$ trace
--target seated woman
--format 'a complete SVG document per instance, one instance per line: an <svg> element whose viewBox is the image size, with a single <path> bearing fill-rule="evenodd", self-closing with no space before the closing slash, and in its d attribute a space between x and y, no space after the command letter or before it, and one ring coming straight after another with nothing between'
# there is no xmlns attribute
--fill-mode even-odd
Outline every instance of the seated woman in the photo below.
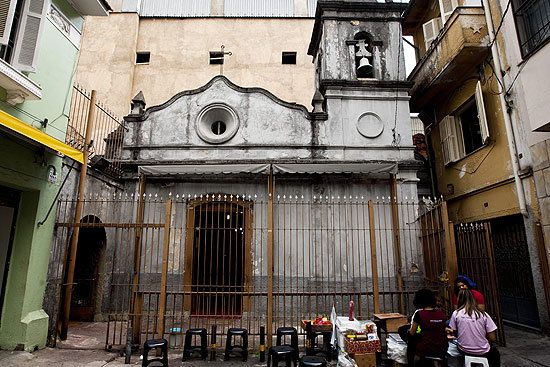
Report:
<svg viewBox="0 0 550 367"><path fill-rule="evenodd" d="M454 284L453 304L455 310L458 308L457 301L458 294L461 289L469 289L472 293L477 303L480 310L485 312L485 301L484 297L481 293L474 289L476 285L469 278L465 276L460 275L455 279Z"/></svg>
<svg viewBox="0 0 550 367"><path fill-rule="evenodd" d="M419 357L421 366L434 366L430 358L439 358L444 361L448 346L447 342L446 327L445 323L446 319L445 315L440 309L436 308L436 299L432 291L426 289L422 289L416 292L413 302L417 309L414 314L409 332L411 339L415 339L416 345L414 352L408 350L409 366L413 365L411 360L415 355ZM409 342L408 348L412 346Z"/></svg>
<svg viewBox="0 0 550 367"><path fill-rule="evenodd" d="M490 316L479 307L472 293L469 289L461 289L458 294L458 309L454 311L450 319L449 328L456 332L458 349L467 355L486 357L491 367L500 367L500 355L497 349L490 344L496 341L496 336L495 332L497 328Z"/></svg>

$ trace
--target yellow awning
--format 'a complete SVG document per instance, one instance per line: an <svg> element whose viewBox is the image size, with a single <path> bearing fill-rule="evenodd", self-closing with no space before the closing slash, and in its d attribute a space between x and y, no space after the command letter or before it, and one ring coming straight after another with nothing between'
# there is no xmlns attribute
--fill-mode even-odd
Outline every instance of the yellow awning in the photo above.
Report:
<svg viewBox="0 0 550 367"><path fill-rule="evenodd" d="M31 140L39 143L55 151L63 154L83 164L83 153L54 138L34 127L20 120L1 110L0 111L0 124L3 126L8 128L10 132L15 132Z"/></svg>

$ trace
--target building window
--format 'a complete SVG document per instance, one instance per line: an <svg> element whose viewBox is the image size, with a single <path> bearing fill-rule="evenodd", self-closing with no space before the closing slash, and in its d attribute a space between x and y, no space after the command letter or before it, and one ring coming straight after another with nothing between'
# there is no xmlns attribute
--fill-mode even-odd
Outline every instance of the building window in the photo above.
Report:
<svg viewBox="0 0 550 367"><path fill-rule="evenodd" d="M282 52L282 64L296 64L296 57L297 53L295 52Z"/></svg>
<svg viewBox="0 0 550 367"><path fill-rule="evenodd" d="M512 3L515 19L516 28L522 56L525 57L547 41L550 37L550 3L546 0L514 0Z"/></svg>
<svg viewBox="0 0 550 367"><path fill-rule="evenodd" d="M440 137L443 154L443 159L445 165L459 160L487 144L489 136L489 132L486 117L481 87L481 83L477 82L475 95L462 107L453 114L445 117L439 124Z"/></svg>
<svg viewBox="0 0 550 367"><path fill-rule="evenodd" d="M137 52L136 55L136 64L148 64L150 61L150 52Z"/></svg>
<svg viewBox="0 0 550 367"><path fill-rule="evenodd" d="M48 8L49 1L39 0L15 0L7 1L5 0L0 7L0 43L2 46L0 49L0 58L19 70L33 72L35 71L38 58L38 52L44 21Z"/></svg>

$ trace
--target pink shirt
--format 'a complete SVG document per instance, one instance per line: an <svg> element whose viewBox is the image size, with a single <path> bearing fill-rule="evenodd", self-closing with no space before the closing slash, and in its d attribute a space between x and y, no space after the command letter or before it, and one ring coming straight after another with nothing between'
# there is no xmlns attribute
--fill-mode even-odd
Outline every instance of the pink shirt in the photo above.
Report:
<svg viewBox="0 0 550 367"><path fill-rule="evenodd" d="M487 334L496 330L497 328L495 324L489 315L481 313L477 319L474 311L470 317L463 309L454 311L451 317L449 325L450 328L457 331L457 341L459 349L469 354L477 355L481 355L489 352L490 348L490 344L486 336Z"/></svg>

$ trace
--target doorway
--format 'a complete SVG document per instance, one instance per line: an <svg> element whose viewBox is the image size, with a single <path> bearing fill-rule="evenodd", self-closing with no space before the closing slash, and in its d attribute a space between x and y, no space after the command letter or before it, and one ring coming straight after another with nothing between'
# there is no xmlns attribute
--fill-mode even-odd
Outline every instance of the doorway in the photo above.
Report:
<svg viewBox="0 0 550 367"><path fill-rule="evenodd" d="M540 323L529 255L526 235L522 215L520 214L491 219L492 236L495 256L495 262L498 280L502 316L505 321L532 327L540 328Z"/></svg>
<svg viewBox="0 0 550 367"><path fill-rule="evenodd" d="M249 248L251 232L250 224L251 212L249 203L233 201L228 202L222 201L216 201L197 203L188 211L188 228L186 252L186 265L191 267L191 274L186 278L190 287L191 294L189 307L192 315L199 317L203 316L232 317L240 317L247 306L246 292L250 278L250 257Z"/></svg>
<svg viewBox="0 0 550 367"><path fill-rule="evenodd" d="M98 297L101 292L98 288L100 272L100 266L103 256L105 248L106 236L105 229L99 226L101 222L97 217L91 215L83 218L80 223L93 225L91 226L81 226L79 233L74 278L75 285L72 294L70 316L70 321L93 321Z"/></svg>
<svg viewBox="0 0 550 367"><path fill-rule="evenodd" d="M15 231L16 222L21 192L17 190L2 186L0 186L0 288L0 314L1 314L4 301L5 287L9 269L13 239Z"/></svg>

